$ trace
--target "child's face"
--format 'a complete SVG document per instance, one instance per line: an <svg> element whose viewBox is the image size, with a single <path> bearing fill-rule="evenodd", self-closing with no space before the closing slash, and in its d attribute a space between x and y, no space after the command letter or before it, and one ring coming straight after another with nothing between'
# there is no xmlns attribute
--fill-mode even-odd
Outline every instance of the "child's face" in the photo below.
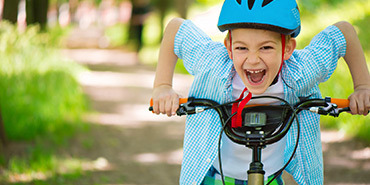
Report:
<svg viewBox="0 0 370 185"><path fill-rule="evenodd" d="M232 57L235 68L248 90L253 94L263 94L273 81L279 71L282 59L282 50L281 35L278 33L270 31L255 29L248 29L244 28L242 29L236 29L232 30L232 53L230 53L229 40L225 38L225 43L228 49L230 57Z"/></svg>

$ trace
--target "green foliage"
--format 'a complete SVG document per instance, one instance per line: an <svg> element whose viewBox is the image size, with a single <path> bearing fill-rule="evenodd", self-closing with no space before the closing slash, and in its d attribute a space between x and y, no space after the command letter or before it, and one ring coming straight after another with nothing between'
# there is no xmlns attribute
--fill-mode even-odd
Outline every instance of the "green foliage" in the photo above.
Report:
<svg viewBox="0 0 370 185"><path fill-rule="evenodd" d="M113 47L117 47L121 46L130 47L130 45L135 45L134 41L129 39L129 26L131 26L127 23L121 24L123 23L118 23L105 29L105 33L104 34L108 39ZM161 39L160 36L161 29L159 24L145 24L143 31L142 39L144 47L153 47L157 46ZM160 21L158 15L154 12L151 17L150 15L146 21L146 23L157 23Z"/></svg>
<svg viewBox="0 0 370 185"><path fill-rule="evenodd" d="M179 59L175 67L175 73L184 74L189 74L189 73L186 69L182 60L180 59Z"/></svg>
<svg viewBox="0 0 370 185"><path fill-rule="evenodd" d="M370 1L359 0L353 1L344 1L341 0L337 1L325 1L316 7L316 11L310 12L303 12L302 19L302 33L298 39L299 49L307 45L313 36L326 27L338 21L344 20L352 23L355 27L359 37L369 64L370 48L370 44L367 42L370 38L369 29L370 31L370 25L368 24L370 20ZM360 138L370 143L370 137L368 133L370 133L370 117L356 116L344 113L338 118L322 117L322 126L328 128L333 128L341 130L352 136ZM347 98L353 91L353 86L351 76L347 66L343 60L340 60L336 70L328 81L320 85L323 96L329 96L337 98ZM300 0L301 3L306 1ZM331 5L330 9L327 5ZM315 1L310 2L308 3L314 3ZM306 10L304 7L302 11Z"/></svg>
<svg viewBox="0 0 370 185"><path fill-rule="evenodd" d="M84 173L83 166L91 165L95 164L93 160L92 162L80 159L71 159L61 158L60 156L56 156L53 147L47 147L39 145L34 146L36 147L29 147L27 151L21 156L13 156L9 159L7 169L3 170L3 171L0 177L0 183L9 181L9 179L15 178L19 181L31 181L23 184L64 184L68 181L76 180L81 177Z"/></svg>
<svg viewBox="0 0 370 185"><path fill-rule="evenodd" d="M38 27L30 27L24 33L20 33L17 28L3 21L0 25L0 56L2 60L0 64L0 104L7 135L11 140L32 140L38 136L47 135L57 141L65 136L73 133L73 127L67 125L78 123L80 115L87 109L86 100L80 87L76 80L76 76L83 68L76 64L61 57L57 49L60 42L61 29L48 32L40 33Z"/></svg>
<svg viewBox="0 0 370 185"><path fill-rule="evenodd" d="M220 3L220 1L218 0L196 0L196 2L202 5L208 5L206 6L214 5Z"/></svg>
<svg viewBox="0 0 370 185"><path fill-rule="evenodd" d="M8 170L12 172L13 173L30 173L34 171L39 171L46 172L56 168L57 164L55 157L51 154L51 152L47 150L40 147L36 147L34 148L30 148L28 152L30 155L25 158L18 157L14 157L10 159L8 167Z"/></svg>
<svg viewBox="0 0 370 185"><path fill-rule="evenodd" d="M315 8L316 11L308 11L303 8L304 6L299 7L304 9L301 11L302 15L301 17L302 21L302 26L301 33L298 37L298 48L301 48L309 43L313 36L315 35L326 27L339 21L347 21L357 26L364 27L366 23L362 24L357 24L357 22L361 22L362 20L366 20L366 16L370 14L370 1L358 0L352 1L345 1L337 5L328 7L328 6L324 4ZM359 33L368 34L368 31L365 29L358 29ZM364 43L366 41L361 39ZM363 36L360 34L360 38Z"/></svg>
<svg viewBox="0 0 370 185"><path fill-rule="evenodd" d="M130 27L126 24L116 24L114 25L109 27L105 29L105 34L104 34L108 39L109 40L111 45L115 47L125 45L128 40L128 34L129 30L127 29Z"/></svg>
<svg viewBox="0 0 370 185"><path fill-rule="evenodd" d="M369 31L370 29L370 10L369 11L363 18L353 21L353 24L356 26L357 30L360 40L362 47L363 45L364 50L368 57L370 56L370 35ZM370 60L366 60L369 62ZM368 7L370 8L370 6Z"/></svg>
<svg viewBox="0 0 370 185"><path fill-rule="evenodd" d="M327 6L331 7L335 6L335 5L343 3L344 0L298 0L299 6L301 10L311 12L315 12L319 9L316 7L322 7L324 6L329 7Z"/></svg>

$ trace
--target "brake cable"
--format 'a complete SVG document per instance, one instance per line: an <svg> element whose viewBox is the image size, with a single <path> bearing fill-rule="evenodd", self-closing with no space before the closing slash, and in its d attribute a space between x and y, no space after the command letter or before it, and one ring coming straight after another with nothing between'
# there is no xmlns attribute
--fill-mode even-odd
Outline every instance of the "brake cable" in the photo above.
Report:
<svg viewBox="0 0 370 185"><path fill-rule="evenodd" d="M223 185L225 185L223 172L221 158L221 138L224 131L226 127L228 122L229 122L231 118L237 114L237 112L233 113L225 122L221 119L222 129L219 136L218 147L218 153L219 163L220 173Z"/></svg>

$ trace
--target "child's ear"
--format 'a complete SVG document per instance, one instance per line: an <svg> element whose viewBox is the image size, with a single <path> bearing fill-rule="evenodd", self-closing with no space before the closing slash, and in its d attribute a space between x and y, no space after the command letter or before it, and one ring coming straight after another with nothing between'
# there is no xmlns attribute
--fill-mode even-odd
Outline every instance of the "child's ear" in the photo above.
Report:
<svg viewBox="0 0 370 185"><path fill-rule="evenodd" d="M231 49L229 36L227 36L226 38L225 36L224 43L224 44L228 52L228 54L231 60L232 58L233 60Z"/></svg>
<svg viewBox="0 0 370 185"><path fill-rule="evenodd" d="M284 58L284 60L288 60L290 58L294 51L296 47L296 40L294 38L290 38L287 43L285 47Z"/></svg>

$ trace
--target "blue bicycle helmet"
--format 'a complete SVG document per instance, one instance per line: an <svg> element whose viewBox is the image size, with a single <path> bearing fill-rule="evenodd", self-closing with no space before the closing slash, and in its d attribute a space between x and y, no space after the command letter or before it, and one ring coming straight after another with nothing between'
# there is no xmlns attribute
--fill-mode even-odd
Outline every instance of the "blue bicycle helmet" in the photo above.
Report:
<svg viewBox="0 0 370 185"><path fill-rule="evenodd" d="M220 31L231 30L237 28L248 28L263 29L277 32L286 35L290 35L295 38L299 34L301 25L299 9L297 4L295 0L225 0L220 14L218 23L218 27Z"/></svg>

